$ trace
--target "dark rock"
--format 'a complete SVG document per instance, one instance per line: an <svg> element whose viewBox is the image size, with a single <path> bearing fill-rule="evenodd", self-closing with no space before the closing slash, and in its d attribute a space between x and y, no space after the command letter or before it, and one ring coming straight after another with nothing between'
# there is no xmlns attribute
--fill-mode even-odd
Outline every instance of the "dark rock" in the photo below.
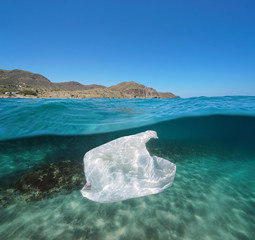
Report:
<svg viewBox="0 0 255 240"><path fill-rule="evenodd" d="M57 194L66 194L72 192L72 191L81 189L85 183L85 180L83 168L83 163L76 161L65 161L61 162L47 164L35 169L28 172L19 179L14 186L1 191L0 194L0 206L5 207L17 201L35 201L51 197Z"/></svg>

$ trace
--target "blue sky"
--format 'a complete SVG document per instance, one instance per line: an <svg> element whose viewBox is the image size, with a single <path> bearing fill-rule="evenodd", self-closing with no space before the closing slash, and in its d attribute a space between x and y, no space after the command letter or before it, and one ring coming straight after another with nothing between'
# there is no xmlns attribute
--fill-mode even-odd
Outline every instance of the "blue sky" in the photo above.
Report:
<svg viewBox="0 0 255 240"><path fill-rule="evenodd" d="M198 0L135 0L125 1L117 0L69 1L27 0L11 1L1 0L0 27L0 69L22 69L42 74L53 82L70 81L77 81L87 85L95 83L109 86L124 81L135 81L154 88L160 91L170 91L183 97L198 96L247 95L255 95L255 0L216 0L212 1Z"/></svg>

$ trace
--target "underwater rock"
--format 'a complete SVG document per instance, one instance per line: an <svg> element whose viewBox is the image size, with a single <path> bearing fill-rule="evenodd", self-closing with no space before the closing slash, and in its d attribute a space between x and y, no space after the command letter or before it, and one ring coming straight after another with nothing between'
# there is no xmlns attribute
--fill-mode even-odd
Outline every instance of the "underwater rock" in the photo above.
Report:
<svg viewBox="0 0 255 240"><path fill-rule="evenodd" d="M87 182L81 191L82 195L90 200L103 203L120 201L132 198L135 198L158 193L171 186L174 180L176 168L176 165L165 159L155 156L150 156L145 144L152 138L158 138L156 131L146 131L141 133L133 135L122 137L109 142L93 149L87 152L84 157L84 169Z"/></svg>
<svg viewBox="0 0 255 240"><path fill-rule="evenodd" d="M82 187L84 180L84 175L82 171L83 167L82 162L76 161L65 161L61 162L53 163L43 165L26 173L18 180L14 186L7 187L3 190L0 191L0 206L5 207L17 201L35 201L51 197L57 194L66 194L79 189Z"/></svg>

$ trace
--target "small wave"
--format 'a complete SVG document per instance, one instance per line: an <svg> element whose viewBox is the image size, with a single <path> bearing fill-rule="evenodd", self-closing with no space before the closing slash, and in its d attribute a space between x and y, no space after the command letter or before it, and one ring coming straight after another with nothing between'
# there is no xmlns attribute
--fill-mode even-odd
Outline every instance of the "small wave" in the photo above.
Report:
<svg viewBox="0 0 255 240"><path fill-rule="evenodd" d="M64 135L95 134L139 127L179 118L197 116L205 116L218 114L227 115L236 115L255 116L255 97L246 97L238 96L236 97L214 97L210 98L206 97L190 98L184 99L180 98L174 99L134 99L130 100L118 99L1 99L0 110L0 140L12 139L17 138L50 134Z"/></svg>

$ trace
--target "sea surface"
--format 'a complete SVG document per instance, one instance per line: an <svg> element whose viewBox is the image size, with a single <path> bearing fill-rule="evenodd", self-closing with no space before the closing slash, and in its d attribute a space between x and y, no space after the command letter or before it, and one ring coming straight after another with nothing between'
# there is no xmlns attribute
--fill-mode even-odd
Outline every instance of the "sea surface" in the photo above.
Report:
<svg viewBox="0 0 255 240"><path fill-rule="evenodd" d="M61 192L52 196L33 201L25 201L15 192L13 199L0 207L0 238L5 240L46 239L59 239L63 240L78 239L128 239L221 240L255 240L255 97L234 96L236 97L210 97L163 99L136 99L130 100L108 99L0 99L0 204L4 197L10 195L14 185L25 174L43 165L67 161L83 163L84 154L91 149L114 139L152 129L157 132L159 139L150 140L146 146L151 154L162 157L176 164L176 176L172 186L158 194L112 203L97 203L82 197L79 189L71 189L69 193Z"/></svg>

